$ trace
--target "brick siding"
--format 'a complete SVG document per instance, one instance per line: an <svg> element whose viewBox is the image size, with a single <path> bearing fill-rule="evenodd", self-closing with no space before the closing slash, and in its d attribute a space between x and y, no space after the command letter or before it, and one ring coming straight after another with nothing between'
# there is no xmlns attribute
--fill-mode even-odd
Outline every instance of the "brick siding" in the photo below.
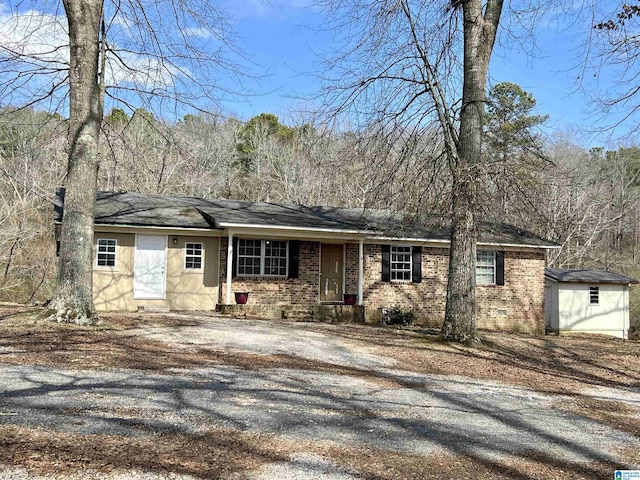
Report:
<svg viewBox="0 0 640 480"><path fill-rule="evenodd" d="M540 251L505 251L505 286L477 285L478 327L487 329L544 333L544 253ZM422 283L381 281L382 254L380 245L364 244L364 271L363 292L366 320L373 322L380 320L381 307L399 307L403 309L412 309L417 315L420 323L436 327L441 325L444 317L448 271L448 248L422 247ZM320 244L316 242L300 241L299 279L235 278L232 283L232 291L249 291L249 305L311 305L319 303L319 261ZM345 293L358 293L358 243L347 243L345 247ZM224 303L226 288L226 267L227 239L222 238L220 252L220 303Z"/></svg>
<svg viewBox="0 0 640 480"><path fill-rule="evenodd" d="M507 331L519 331L539 334L544 333L544 271L545 263L544 254L539 251L505 251L505 286L477 285L477 324L479 328ZM448 273L448 248L422 248L422 283L400 282L382 282L381 277L382 254L380 245L365 245L364 304L367 308L366 315L368 321L380 320L380 307L399 307L403 309L412 309L417 315L420 322L430 326L439 327L444 319Z"/></svg>
<svg viewBox="0 0 640 480"><path fill-rule="evenodd" d="M422 249L422 283L402 282L383 282L381 278L382 253L380 245L364 245L364 304L367 308L367 321L378 321L380 316L380 307L398 307L402 309L412 309L418 316L421 322L431 326L441 326L444 317L448 263L448 249L442 249L426 247Z"/></svg>
<svg viewBox="0 0 640 480"><path fill-rule="evenodd" d="M281 278L232 278L232 292L249 292L248 304L287 305L295 305L316 304L319 300L319 251L320 253L319 242L300 241L299 279ZM226 271L228 238L222 238L220 246L220 288L219 303L225 304L226 290Z"/></svg>

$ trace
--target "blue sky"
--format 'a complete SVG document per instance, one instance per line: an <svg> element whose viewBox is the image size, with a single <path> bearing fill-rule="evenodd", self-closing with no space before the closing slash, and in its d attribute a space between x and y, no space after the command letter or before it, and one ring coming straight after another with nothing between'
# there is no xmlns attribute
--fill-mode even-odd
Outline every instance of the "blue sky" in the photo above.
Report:
<svg viewBox="0 0 640 480"><path fill-rule="evenodd" d="M591 0L574 0L562 3L565 15L553 11L539 22L534 36L524 41L524 48L536 52L532 55L514 41L496 45L490 69L491 78L494 83L506 81L517 83L538 100L538 113L551 116L545 130L549 135L558 130L572 130L578 134L574 140L586 147L599 146L616 147L620 137L638 125L631 119L612 134L593 132L599 127L612 123L616 118L601 119L595 114L593 97L599 93L612 91L616 89L615 72L604 70L593 78L593 71L588 71L582 83L576 81L585 58L585 38L596 18L605 19L618 9L618 0L611 2L592 1L610 12L598 12L592 19L580 5ZM246 120L263 112L275 113L283 123L296 124L296 111L313 109L313 101L302 100L319 92L320 84L314 74L319 68L318 52L339 52L341 45L335 43L332 32L321 31L324 15L323 11L310 5L313 0L243 0L220 4L230 11L238 45L249 57L244 63L249 74L254 77L243 80L244 89L253 93L244 99L223 102L223 107L227 112ZM0 41L22 45L26 38L27 53L34 53L43 48L41 44L63 44L66 26L60 4L56 1L44 0L31 4L0 1ZM144 69L156 66L132 56L129 63L143 70L139 82L150 83L149 76L145 78ZM231 91L240 89L238 80L221 72L219 79ZM132 75L116 67L111 74L115 78ZM18 21L12 15L16 13L33 15ZM35 25L39 28L37 36L25 34ZM62 62L69 50L61 49L57 54ZM201 39L204 45L208 41L206 33ZM48 14L38 13L39 6ZM49 82L39 86L48 89Z"/></svg>
<svg viewBox="0 0 640 480"><path fill-rule="evenodd" d="M332 38L330 33L322 33L317 30L323 19L322 12L302 0L281 0L275 1L251 0L243 3L244 8L234 12L237 17L236 30L243 49L257 65L252 71L260 77L257 81L250 82L251 87L258 92L248 97L246 101L228 104L230 109L246 120L258 114L265 112L273 113L280 117L287 117L292 110L299 109L305 102L301 99L309 96L318 91L320 84L313 74L318 67L318 59L316 53L325 48Z"/></svg>
<svg viewBox="0 0 640 480"><path fill-rule="evenodd" d="M551 20L542 19L535 33L536 50L534 55L512 46L496 45L490 71L492 82L509 81L520 85L537 99L539 113L551 115L545 131L550 134L556 130L571 130L577 133L577 140L586 147L605 145L615 148L619 138L632 127L627 124L613 133L598 133L594 131L613 120L604 121L593 112L593 95L599 89L610 89L613 83L607 71L600 72L596 79L591 72L582 84L576 80L581 73L580 68L585 59L585 35L590 33L591 18L574 11L567 17L550 16ZM324 21L322 12L307 5L304 0L243 1L245 8L235 12L237 16L236 28L244 48L254 59L268 70L269 74L261 78L259 84L262 94L252 96L245 102L227 104L230 110L245 119L263 112L273 113L286 120L289 111L305 106L297 97L305 97L316 91L320 84L309 74L319 67L314 52L325 50L332 45L332 35L315 30ZM572 24L566 24L564 18L571 18ZM615 5L608 5L614 11Z"/></svg>

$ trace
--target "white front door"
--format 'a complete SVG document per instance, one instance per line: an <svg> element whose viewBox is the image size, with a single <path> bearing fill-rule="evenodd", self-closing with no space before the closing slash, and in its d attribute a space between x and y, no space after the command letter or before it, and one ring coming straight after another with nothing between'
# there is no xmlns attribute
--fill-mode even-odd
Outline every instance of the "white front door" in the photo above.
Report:
<svg viewBox="0 0 640 480"><path fill-rule="evenodd" d="M165 299L165 275L166 253L167 237L155 235L137 235L134 264L134 299Z"/></svg>

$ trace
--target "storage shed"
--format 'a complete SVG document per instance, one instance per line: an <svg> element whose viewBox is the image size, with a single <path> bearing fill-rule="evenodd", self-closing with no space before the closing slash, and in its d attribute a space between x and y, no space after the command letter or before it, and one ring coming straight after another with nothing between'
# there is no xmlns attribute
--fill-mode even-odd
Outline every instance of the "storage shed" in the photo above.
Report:
<svg viewBox="0 0 640 480"><path fill-rule="evenodd" d="M594 270L574 269L570 270L545 268L545 326L548 331L557 332L578 332L610 335L626 339L630 325L629 312L629 292L631 284L637 284L638 280L619 274L602 270Z"/></svg>

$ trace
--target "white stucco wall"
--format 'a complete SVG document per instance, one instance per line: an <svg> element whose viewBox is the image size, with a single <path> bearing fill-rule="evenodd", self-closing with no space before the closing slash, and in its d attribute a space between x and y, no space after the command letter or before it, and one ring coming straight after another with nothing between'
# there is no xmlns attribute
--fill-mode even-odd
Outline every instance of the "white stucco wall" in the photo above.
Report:
<svg viewBox="0 0 640 480"><path fill-rule="evenodd" d="M555 327L554 314L551 315L551 327L560 331L570 331L611 335L621 338L627 338L629 326L629 309L628 286L624 285L569 283L560 282L555 285L558 293L557 302L557 327ZM595 305L590 305L589 286L599 286L599 303Z"/></svg>

